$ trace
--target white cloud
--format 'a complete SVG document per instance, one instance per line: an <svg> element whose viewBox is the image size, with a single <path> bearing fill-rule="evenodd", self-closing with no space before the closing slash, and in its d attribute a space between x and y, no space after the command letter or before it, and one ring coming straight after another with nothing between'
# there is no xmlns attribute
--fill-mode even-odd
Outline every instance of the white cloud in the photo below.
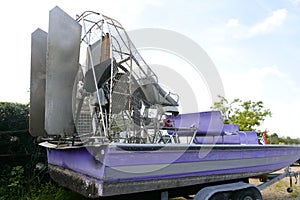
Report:
<svg viewBox="0 0 300 200"><path fill-rule="evenodd" d="M291 0L292 3L296 5L300 3L300 0Z"/></svg>
<svg viewBox="0 0 300 200"><path fill-rule="evenodd" d="M234 28L233 37L237 39L243 39L248 38L259 35L264 35L270 33L274 31L283 24L286 19L288 11L285 9L280 9L273 11L271 15L270 16L251 26L247 26L240 23L238 19L229 19L226 25L229 28Z"/></svg>
<svg viewBox="0 0 300 200"><path fill-rule="evenodd" d="M276 65L272 65L274 66L259 68L254 68L249 71L250 74L253 75L260 77L262 79L269 75L272 75L280 79L286 78L287 76L287 75L279 70Z"/></svg>
<svg viewBox="0 0 300 200"><path fill-rule="evenodd" d="M269 75L273 75L277 73L280 74L276 69L275 67L265 67L261 68L253 68L247 71L236 71L232 72L232 71L221 72L221 77L222 77L226 95L228 99L239 98L245 100L261 100L261 98L263 94L263 89L264 79Z"/></svg>
<svg viewBox="0 0 300 200"><path fill-rule="evenodd" d="M260 100L264 93L263 86L267 77L269 76L277 78L277 80L284 81L285 85L289 80L287 75L279 70L276 65L266 67L258 68L252 68L245 72L236 71L234 72L221 72L221 77L223 78L223 82L225 86L225 90L226 94L229 98L236 98L237 96L242 99L249 100L247 99L256 100Z"/></svg>
<svg viewBox="0 0 300 200"><path fill-rule="evenodd" d="M239 26L239 20L234 18L231 18L231 20L230 18L226 24L227 27L235 27Z"/></svg>
<svg viewBox="0 0 300 200"><path fill-rule="evenodd" d="M266 119L265 123L259 128L260 130L269 129L269 134L276 133L282 136L289 136L293 138L300 137L296 131L296 127L300 120L300 91L296 84L289 75L283 72L275 65L265 67L248 69L248 71L220 72L223 82L227 99L231 100L235 98L239 98L243 100L263 101L266 108L269 108L272 112L272 117ZM274 96L270 96L270 92L274 94Z"/></svg>
<svg viewBox="0 0 300 200"><path fill-rule="evenodd" d="M249 28L249 35L251 36L261 34L265 34L271 32L278 27L281 26L286 18L287 14L287 10L285 9L280 9L275 11L273 11L271 16L265 19L261 22Z"/></svg>
<svg viewBox="0 0 300 200"><path fill-rule="evenodd" d="M295 130L297 130L297 125L299 124L300 116L300 106L299 108L300 100L298 99L292 99L287 103L279 99L275 100L269 101L264 102L268 105L272 112L272 116L271 118L267 118L263 125L263 128L267 128L268 129L270 134L276 133L280 135L281 136L289 136L293 138L300 138L300 137L299 133Z"/></svg>
<svg viewBox="0 0 300 200"><path fill-rule="evenodd" d="M232 47L227 46L223 45L224 46L218 45L220 46L216 46L208 48L205 50L208 52L211 57L219 59L221 58L225 58L228 59L228 57L231 57L236 55L236 50Z"/></svg>

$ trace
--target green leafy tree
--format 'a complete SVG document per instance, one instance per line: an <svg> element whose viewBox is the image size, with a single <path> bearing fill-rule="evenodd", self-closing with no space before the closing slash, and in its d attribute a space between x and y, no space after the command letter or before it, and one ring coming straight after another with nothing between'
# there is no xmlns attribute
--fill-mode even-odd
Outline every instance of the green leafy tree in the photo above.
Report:
<svg viewBox="0 0 300 200"><path fill-rule="evenodd" d="M37 148L37 144L35 143L34 138L30 135L28 131L29 113L29 104L24 104L5 102L0 102L0 163L4 163L0 165L0 175L8 173L9 169L17 165L30 167L33 166L33 150Z"/></svg>
<svg viewBox="0 0 300 200"><path fill-rule="evenodd" d="M4 102L0 102L0 131L12 131L28 129L29 115L29 106L24 104L14 103Z"/></svg>
<svg viewBox="0 0 300 200"><path fill-rule="evenodd" d="M273 133L274 134L270 135L267 137L269 145L270 144L279 144L280 143L280 139L278 135L279 134Z"/></svg>
<svg viewBox="0 0 300 200"><path fill-rule="evenodd" d="M230 124L229 123L237 124L239 127L239 129L243 131L256 130L257 126L258 128L266 118L271 116L271 112L270 110L265 108L263 102L261 101L257 101L257 102L249 100L247 101L243 101L237 98L230 102L224 97L220 96L219 95L220 101L214 103L214 104L211 109L219 110L222 112L223 116L224 123Z"/></svg>

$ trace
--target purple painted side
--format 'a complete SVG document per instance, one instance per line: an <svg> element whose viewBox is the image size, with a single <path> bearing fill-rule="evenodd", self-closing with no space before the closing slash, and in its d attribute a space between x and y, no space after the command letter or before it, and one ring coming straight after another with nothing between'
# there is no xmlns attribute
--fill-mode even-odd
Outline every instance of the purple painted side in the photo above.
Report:
<svg viewBox="0 0 300 200"><path fill-rule="evenodd" d="M213 136L208 136L202 137L204 136L199 136L195 137L194 142L196 144L240 144L240 136L237 134L233 134L235 135L231 135Z"/></svg>
<svg viewBox="0 0 300 200"><path fill-rule="evenodd" d="M185 151L181 156L175 150L172 152L168 151L140 152L128 153L127 161L127 165L134 166L145 164L150 165L154 165L160 163L166 163L166 169L159 169L167 172L172 171L172 167L179 163L195 163L195 165L199 167L198 171L186 173L167 173L162 175L158 175L154 173L145 173L140 176L134 176L139 175L140 171L134 171L135 175L130 177L120 178L120 176L124 173L119 171L114 171L114 176L112 177L107 176L105 180L109 182L122 181L151 180L154 179L177 178L191 176L202 176L218 174L231 174L255 172L256 173L265 173L280 169L296 161L300 156L300 147L296 148L266 148L261 145L253 148L236 148L231 150L226 148L214 149L208 150L210 149L189 150ZM224 160L235 162L237 159L241 163L254 158L259 158L263 160L263 163L259 164L254 162L244 167L238 167L233 165L229 168L226 166L218 165L218 162ZM106 165L114 168L114 167L126 165L126 163L119 163L117 159L121 156L114 157L114 155L109 155L106 161ZM211 166L218 166L218 170L203 170L201 163L207 161L211 162ZM276 157L277 156L283 156L283 158L273 160L268 158ZM172 161L170 158L178 157ZM205 156L201 158L201 154Z"/></svg>
<svg viewBox="0 0 300 200"><path fill-rule="evenodd" d="M179 178L185 176L202 176L216 174L231 174L247 172L264 172L276 170L286 166L300 158L300 147L293 147L278 146L274 147L266 145L258 145L250 147L244 146L198 146L191 148L187 147L184 149L176 147L164 148L156 150L143 150L143 147L137 145L138 149L126 150L113 145L111 146L106 146L89 148L88 151L85 147L70 149L47 149L49 163L55 165L72 170L76 172L108 182L123 181L148 180L164 178ZM129 167L142 166L154 166L164 164L166 168L163 174L156 174L155 170L149 174L144 171L135 171L129 175L124 172L116 170L111 172L110 176L106 175L107 170L114 169L125 166ZM248 166L242 167L232 165L231 167L216 164L221 161L225 161L241 163L250 159L254 159L259 157L261 163L252 163ZM198 167L199 170L186 173L172 173L174 167L185 163L191 163L194 167ZM217 170L203 170L201 163L211 163L211 166L217 166ZM279 157L281 159L272 159L272 157Z"/></svg>
<svg viewBox="0 0 300 200"><path fill-rule="evenodd" d="M169 119L174 122L174 126L178 128L183 127L196 127L197 129L197 135L220 135L222 132L223 128L223 124L222 115L220 111L210 111L206 112L200 112L194 113L182 114L178 115L173 118ZM184 131L179 131L176 133L181 134L179 133L184 133ZM169 134L172 134L172 131L169 131Z"/></svg>
<svg viewBox="0 0 300 200"><path fill-rule="evenodd" d="M257 175L259 175L269 173L283 168L288 166L292 163L296 161L295 159L288 159L283 162L269 163L269 164L253 166L245 167L240 167L229 169L224 169L220 168L220 170L209 170L196 172L188 173L166 174L168 175L155 175L150 176L145 173L145 176L141 177L122 178L122 179L118 178L118 174L117 172L115 178L106 178L106 182L126 182L135 181L159 179L168 179L188 177L202 176L203 177L213 175L226 175L244 173L257 173Z"/></svg>
<svg viewBox="0 0 300 200"><path fill-rule="evenodd" d="M266 145L257 145L250 147L239 145L233 147L225 145L221 147L210 145L212 146L200 146L200 147L196 149L181 149L177 148L156 150L148 151L137 150L127 151L120 149L114 152L110 149L110 154L106 156L105 164L108 166L122 166L126 165L157 164L182 163L188 162L207 161L212 161L225 160L233 160L255 158L265 158L277 156L294 155L300 157L300 147L295 148L277 147L266 147Z"/></svg>
<svg viewBox="0 0 300 200"><path fill-rule="evenodd" d="M103 166L104 155L100 153L102 149L106 149L106 146L99 148L96 150L93 148L87 148L83 147L81 148L59 149L47 149L47 153L48 163L72 170L80 173L100 179L104 178L103 177L105 166ZM99 159L95 159L93 155L93 151L98 153L94 153Z"/></svg>

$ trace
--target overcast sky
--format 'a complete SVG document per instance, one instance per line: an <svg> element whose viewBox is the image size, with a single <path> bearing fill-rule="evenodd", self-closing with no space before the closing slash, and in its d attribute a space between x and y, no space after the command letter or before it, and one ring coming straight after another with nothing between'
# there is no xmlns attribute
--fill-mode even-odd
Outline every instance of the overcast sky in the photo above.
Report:
<svg viewBox="0 0 300 200"><path fill-rule="evenodd" d="M263 124L262 129L267 128L271 133L275 132L283 136L300 137L298 126L300 119L300 65L300 0L280 0L274 1L258 0L254 1L226 0L213 0L209 1L199 0L182 1L176 0L122 1L113 0L77 1L73 0L59 1L12 1L5 2L0 8L1 24L1 58L0 101L28 103L29 99L30 59L31 33L38 27L48 32L48 15L50 10L57 5L70 15L74 17L86 10L95 10L120 21L127 30L146 28L162 28L172 30L182 34L197 42L210 56L218 70L222 79L227 99L239 98L243 100L262 100L267 108L271 109L273 116Z"/></svg>

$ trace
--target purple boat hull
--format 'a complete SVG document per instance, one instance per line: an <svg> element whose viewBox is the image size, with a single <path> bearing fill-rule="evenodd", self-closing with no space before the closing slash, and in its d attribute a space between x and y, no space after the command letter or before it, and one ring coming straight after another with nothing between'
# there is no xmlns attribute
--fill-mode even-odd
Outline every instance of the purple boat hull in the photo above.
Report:
<svg viewBox="0 0 300 200"><path fill-rule="evenodd" d="M211 183L245 178L257 176L268 173L286 167L300 158L300 146L274 145L185 145L123 144L113 144L89 147L74 147L56 148L46 143L41 145L47 147L47 151L50 173L53 179L61 184L86 196L93 197L109 196L158 190L162 190L193 185Z"/></svg>

